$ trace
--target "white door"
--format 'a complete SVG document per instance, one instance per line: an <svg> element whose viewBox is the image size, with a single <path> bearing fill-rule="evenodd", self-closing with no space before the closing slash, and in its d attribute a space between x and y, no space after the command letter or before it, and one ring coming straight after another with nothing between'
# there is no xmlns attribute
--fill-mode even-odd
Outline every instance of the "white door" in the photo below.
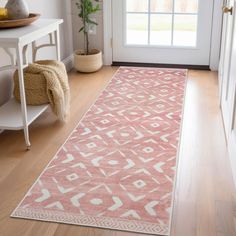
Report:
<svg viewBox="0 0 236 236"><path fill-rule="evenodd" d="M221 106L224 124L230 157L235 183L236 185L236 18L235 14L236 0L225 0L225 11L223 24L222 41L219 76L220 82Z"/></svg>
<svg viewBox="0 0 236 236"><path fill-rule="evenodd" d="M233 88L232 86L233 93L231 107L232 108L229 134L228 143L228 148L230 156L231 164L233 171L234 178L235 184L236 186L236 66L234 66L233 70L232 70L231 74L234 78L234 82L232 84ZM233 55L234 53L232 62L235 65L236 61L236 41L235 44Z"/></svg>
<svg viewBox="0 0 236 236"><path fill-rule="evenodd" d="M230 70L229 74L228 85L226 89L223 85L223 91L226 90L228 91L227 102L221 104L223 109L224 104L227 104L227 110L222 111L224 112L228 112L228 119L229 125L227 126L226 124L226 129L228 128L228 146L231 162L231 166L232 166L235 183L236 185L236 18L235 14L236 0L235 0L233 9L234 11L233 30L232 37L232 41L230 66ZM225 97L222 98L225 99Z"/></svg>
<svg viewBox="0 0 236 236"><path fill-rule="evenodd" d="M125 62L179 64L194 65L209 65L209 60L211 40L211 34L213 7L213 0L112 0L113 18L113 62Z"/></svg>
<svg viewBox="0 0 236 236"><path fill-rule="evenodd" d="M226 136L228 137L230 129L231 111L232 99L231 101L232 91L232 87L233 77L229 75L233 65L231 62L232 58L233 37L234 17L234 12L228 11L227 13L227 10L233 9L234 5L234 0L226 0L225 3L225 7L226 11L224 14L223 26L222 39L222 46L220 62L219 73L220 88L221 96L221 105L223 117L225 128Z"/></svg>

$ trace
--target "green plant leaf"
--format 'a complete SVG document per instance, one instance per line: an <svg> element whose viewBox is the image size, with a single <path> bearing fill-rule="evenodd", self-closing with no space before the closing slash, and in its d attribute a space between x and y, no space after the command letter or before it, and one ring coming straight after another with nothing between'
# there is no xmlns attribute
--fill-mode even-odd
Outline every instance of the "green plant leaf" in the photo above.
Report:
<svg viewBox="0 0 236 236"><path fill-rule="evenodd" d="M84 29L84 27L81 27L79 30L79 32L83 31Z"/></svg>

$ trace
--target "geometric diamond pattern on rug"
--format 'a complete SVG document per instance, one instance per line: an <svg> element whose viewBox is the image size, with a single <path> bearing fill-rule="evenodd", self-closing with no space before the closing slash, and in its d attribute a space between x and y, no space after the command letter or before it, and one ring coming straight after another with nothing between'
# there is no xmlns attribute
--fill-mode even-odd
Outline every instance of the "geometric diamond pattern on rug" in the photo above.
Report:
<svg viewBox="0 0 236 236"><path fill-rule="evenodd" d="M110 83L87 113L26 195L11 216L15 217L90 226L144 233L168 235L170 227L177 154L180 132L181 119L187 71L178 69L137 68L131 67L121 67L112 79Z"/></svg>

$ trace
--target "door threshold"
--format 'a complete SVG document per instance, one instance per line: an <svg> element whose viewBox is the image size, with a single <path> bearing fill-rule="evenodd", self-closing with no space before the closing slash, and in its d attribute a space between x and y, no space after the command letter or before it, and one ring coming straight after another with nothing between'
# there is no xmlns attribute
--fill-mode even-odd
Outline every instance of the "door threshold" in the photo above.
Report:
<svg viewBox="0 0 236 236"><path fill-rule="evenodd" d="M184 69L201 70L205 70L210 71L210 69L209 65L191 65L173 64L168 64L150 63L145 63L127 62L119 62L113 61L112 64L112 66L123 66L140 67L149 67L166 68L173 68Z"/></svg>

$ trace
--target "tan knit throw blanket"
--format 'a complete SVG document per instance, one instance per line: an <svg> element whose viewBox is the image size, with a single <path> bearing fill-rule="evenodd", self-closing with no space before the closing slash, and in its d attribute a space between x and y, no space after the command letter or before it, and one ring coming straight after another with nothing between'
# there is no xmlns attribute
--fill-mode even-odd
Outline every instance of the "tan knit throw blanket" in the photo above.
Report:
<svg viewBox="0 0 236 236"><path fill-rule="evenodd" d="M52 110L57 116L61 121L66 121L67 116L69 115L70 105L70 90L69 86L67 73L64 65L62 62L49 60L45 60L41 61L38 61L34 63L29 65L24 71L28 76L32 74L32 76L36 75L40 75L44 77L46 81L46 91ZM31 96L35 96L32 93Z"/></svg>

